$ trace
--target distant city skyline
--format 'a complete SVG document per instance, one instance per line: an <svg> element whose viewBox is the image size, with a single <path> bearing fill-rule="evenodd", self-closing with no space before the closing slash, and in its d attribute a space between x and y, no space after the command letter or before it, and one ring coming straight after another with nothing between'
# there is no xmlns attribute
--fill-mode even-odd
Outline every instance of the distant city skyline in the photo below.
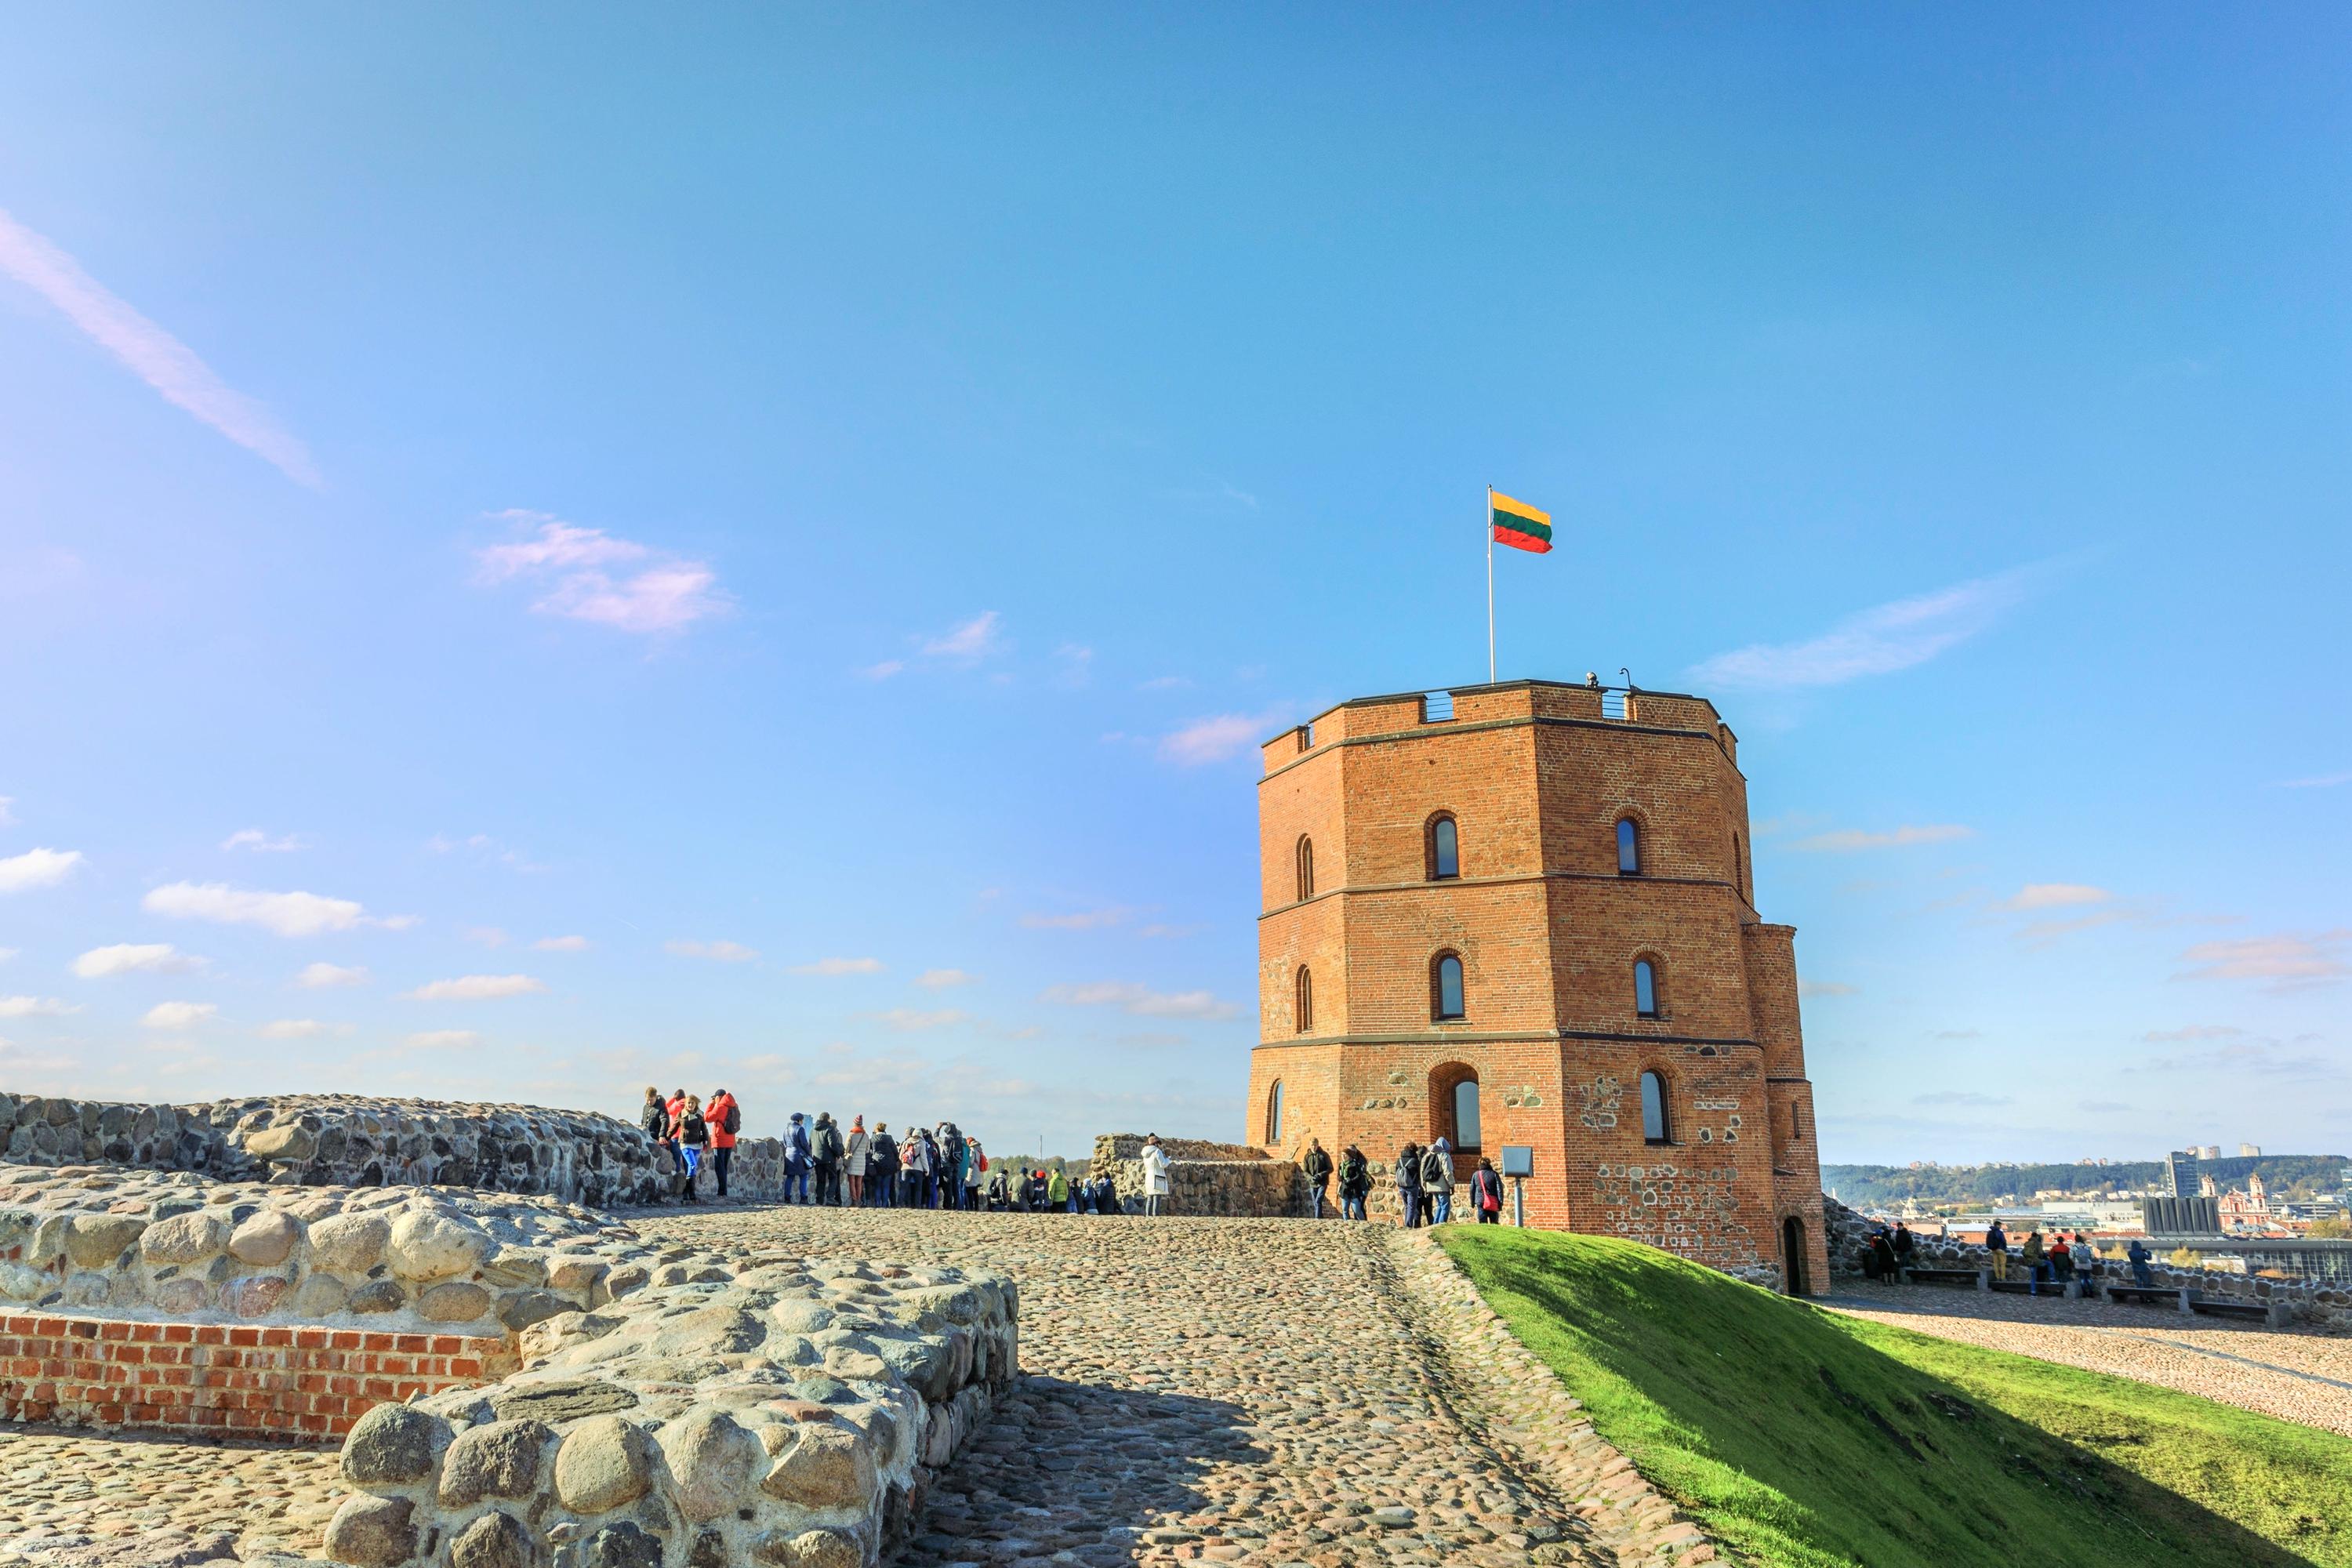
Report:
<svg viewBox="0 0 2352 1568"><path fill-rule="evenodd" d="M633 1110L646 1083L736 1089L755 1132L793 1110L960 1122L1006 1151L1082 1155L1097 1131L1238 1138L1255 1022L1255 742L1346 698L1484 679L1486 484L1550 512L1554 550L1495 563L1501 677L1602 678L1707 696L1741 739L1758 906L1793 926L1824 1161L2044 1159L2200 1143L2328 1152L2352 1117L2344 1022L2352 961L2352 669L2342 621L2352 381L2347 48L2334 16L2087 7L2021 27L1967 13L1679 19L1659 12L1354 13L1342 48L1315 13L881 11L533 18L441 9L256 16L138 6L22 15L0 69L0 1088L165 1100L331 1089Z"/></svg>

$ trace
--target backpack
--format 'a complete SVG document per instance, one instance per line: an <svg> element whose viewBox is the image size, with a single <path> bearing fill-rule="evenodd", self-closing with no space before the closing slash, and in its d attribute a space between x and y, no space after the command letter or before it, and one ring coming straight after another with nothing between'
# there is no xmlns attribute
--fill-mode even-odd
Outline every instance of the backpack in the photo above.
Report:
<svg viewBox="0 0 2352 1568"><path fill-rule="evenodd" d="M836 1127L828 1125L820 1130L818 1157L822 1161L828 1163L838 1163L843 1156L844 1146Z"/></svg>
<svg viewBox="0 0 2352 1568"><path fill-rule="evenodd" d="M730 1135L739 1134L740 1128L740 1104L730 1099L725 1111L722 1122L723 1131Z"/></svg>
<svg viewBox="0 0 2352 1568"><path fill-rule="evenodd" d="M1452 1184L1452 1173L1449 1163L1444 1155L1433 1149L1423 1155L1420 1163L1420 1173L1424 1189L1437 1189L1450 1187Z"/></svg>

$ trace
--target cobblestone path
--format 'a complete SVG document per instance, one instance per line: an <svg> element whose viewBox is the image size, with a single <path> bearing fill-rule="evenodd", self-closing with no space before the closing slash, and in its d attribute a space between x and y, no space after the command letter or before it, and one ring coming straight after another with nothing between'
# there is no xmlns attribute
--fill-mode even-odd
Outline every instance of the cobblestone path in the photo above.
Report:
<svg viewBox="0 0 2352 1568"><path fill-rule="evenodd" d="M2165 1386L2305 1425L2352 1436L2352 1338L2300 1331L2284 1331L2106 1302L2017 1297L1924 1287L1848 1286L1821 1303L1833 1310L1941 1337Z"/></svg>
<svg viewBox="0 0 2352 1568"><path fill-rule="evenodd" d="M960 1215L761 1207L629 1215L646 1236L708 1245L785 1244L811 1254L982 1265L1008 1271L1020 1282L1024 1381L932 1493L925 1531L901 1560L909 1568L1199 1561L1276 1565L1706 1563L1715 1550L1584 1424L1573 1400L1507 1334L1425 1237L1339 1223ZM0 1542L22 1545L173 1527L198 1537L233 1531L246 1551L310 1551L341 1494L332 1453L227 1447L0 1427Z"/></svg>

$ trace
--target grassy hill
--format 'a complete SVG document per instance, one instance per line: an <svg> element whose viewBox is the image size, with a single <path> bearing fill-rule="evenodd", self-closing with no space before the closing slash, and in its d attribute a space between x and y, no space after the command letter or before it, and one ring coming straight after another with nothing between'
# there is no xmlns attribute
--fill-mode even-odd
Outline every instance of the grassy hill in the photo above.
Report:
<svg viewBox="0 0 2352 1568"><path fill-rule="evenodd" d="M1764 1563L1808 1568L1963 1568L1990 1563L2352 1566L2352 1440L2161 1388L1938 1340L1817 1310L1641 1246L1605 1238L1494 1227L1450 1226L1441 1241L1496 1310L1587 1405L1599 1431L1726 1543Z"/></svg>

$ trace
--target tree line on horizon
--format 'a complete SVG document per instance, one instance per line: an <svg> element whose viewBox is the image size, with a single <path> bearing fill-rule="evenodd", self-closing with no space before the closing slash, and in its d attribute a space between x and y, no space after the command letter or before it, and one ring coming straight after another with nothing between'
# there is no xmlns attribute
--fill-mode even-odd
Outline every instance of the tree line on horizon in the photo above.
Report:
<svg viewBox="0 0 2352 1568"><path fill-rule="evenodd" d="M2075 1163L1995 1163L1918 1168L1877 1164L1822 1164L1822 1186L1852 1207L1893 1206L1910 1200L1927 1205L1988 1205L2003 1199L2031 1199L2035 1193L2091 1194L2112 1188L2129 1190L2161 1185L2163 1164L2150 1159L2089 1165ZM2249 1174L2259 1173L2273 1201L2307 1202L2343 1189L2346 1155L2264 1155L2199 1161L2199 1174L2210 1174L2221 1188L2243 1187Z"/></svg>

